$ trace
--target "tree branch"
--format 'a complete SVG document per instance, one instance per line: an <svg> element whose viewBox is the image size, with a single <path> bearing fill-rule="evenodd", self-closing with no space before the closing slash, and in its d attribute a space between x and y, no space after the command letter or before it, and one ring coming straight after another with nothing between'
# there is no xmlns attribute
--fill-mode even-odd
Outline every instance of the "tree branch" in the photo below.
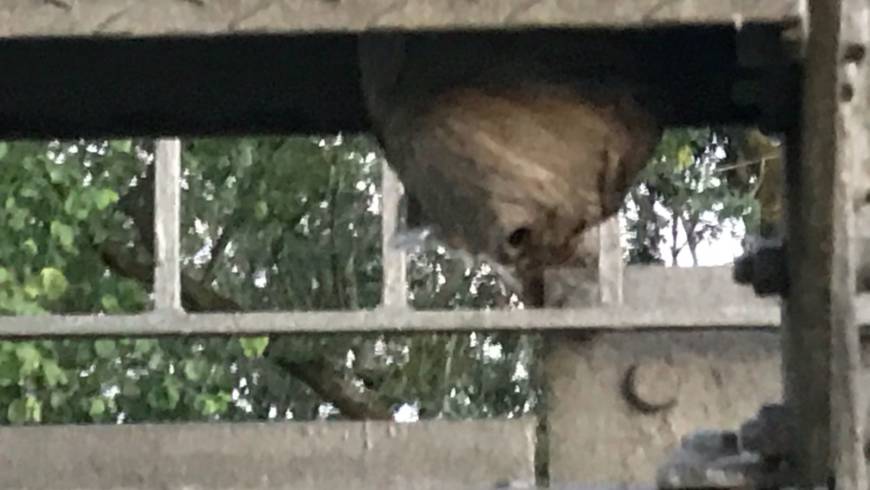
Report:
<svg viewBox="0 0 870 490"><path fill-rule="evenodd" d="M212 280L215 267L223 254L229 241L230 233L233 228L235 228L236 222L235 220L231 220L223 229L211 249L211 256L203 271L202 278L202 282L206 284Z"/></svg>
<svg viewBox="0 0 870 490"><path fill-rule="evenodd" d="M353 419L372 419L387 420L392 418L392 412L389 406L379 398L377 394L368 390L357 388L343 379L342 374L331 368L325 358L302 362L288 361L279 351L271 347L276 344L275 336L271 336L270 346L264 354L268 360L286 369L289 374L307 384L311 389L325 400L331 403L346 416ZM145 284L153 284L153 264L144 262L135 258L142 250L126 247L116 242L106 242L100 247L100 253L103 259L112 270L126 277L137 280ZM182 301L187 311L241 311L242 307L238 303L215 292L192 278L186 274L182 274Z"/></svg>
<svg viewBox="0 0 870 490"><path fill-rule="evenodd" d="M330 267L332 275L332 290L336 307L340 308L344 307L346 297L343 285L343 278L339 261L339 256L337 238L338 227L337 223L338 219L337 215L339 191L340 187L340 178L334 156L330 156L330 163L331 165L329 183L329 220L330 232L329 241L330 251L329 255L330 259Z"/></svg>
<svg viewBox="0 0 870 490"><path fill-rule="evenodd" d="M99 248L99 253L106 264L116 273L141 282L149 286L153 284L153 224L154 168L152 164L137 187L132 189L119 200L118 207L133 220L142 242L130 247L115 241L106 241ZM325 400L331 403L343 414L354 419L392 419L392 410L372 391L357 388L344 380L342 374L331 367L324 357L304 362L291 362L284 359L279 350L272 348L276 336L270 336L270 347L264 354L269 360L284 367L290 375L302 381ZM228 312L243 311L242 306L234 300L221 295L208 286L196 280L187 274L182 273L182 303L187 311L221 311Z"/></svg>

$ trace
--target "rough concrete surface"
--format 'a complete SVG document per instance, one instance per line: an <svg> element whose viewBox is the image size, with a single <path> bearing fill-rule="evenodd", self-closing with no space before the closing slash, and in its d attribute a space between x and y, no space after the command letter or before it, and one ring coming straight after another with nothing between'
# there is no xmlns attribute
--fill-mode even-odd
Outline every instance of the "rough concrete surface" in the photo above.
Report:
<svg viewBox="0 0 870 490"><path fill-rule="evenodd" d="M295 490L340 488L344 490L382 489L411 490L454 488L478 489L493 488L500 483L523 487L533 484L534 419L506 421L456 422L435 421L411 424L322 422L316 423L219 424L117 426L71 426L0 428L0 488L7 490L148 490L291 489Z"/></svg>
<svg viewBox="0 0 870 490"><path fill-rule="evenodd" d="M545 368L550 386L548 422L550 429L550 479L557 484L584 482L591 484L646 484L655 481L656 471L683 436L701 429L736 429L755 414L762 404L781 400L779 338L775 332L712 332L607 334L584 341L555 342ZM626 382L633 370L635 387ZM638 404L636 398L646 398L647 407Z"/></svg>
<svg viewBox="0 0 870 490"><path fill-rule="evenodd" d="M695 23L737 23L751 21L781 21L795 18L799 12L799 0L626 0L616 2L608 0L264 0L4 0L0 5L0 37L88 35L102 34L125 35L209 34L255 32L354 31L379 28L422 29L558 26L627 26L644 24Z"/></svg>

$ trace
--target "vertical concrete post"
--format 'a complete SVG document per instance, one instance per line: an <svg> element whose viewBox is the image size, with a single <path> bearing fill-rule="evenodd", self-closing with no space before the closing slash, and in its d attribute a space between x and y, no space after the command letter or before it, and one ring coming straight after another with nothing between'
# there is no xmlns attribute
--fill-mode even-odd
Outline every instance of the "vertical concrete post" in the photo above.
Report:
<svg viewBox="0 0 870 490"><path fill-rule="evenodd" d="M382 279L382 306L388 308L402 308L407 306L406 254L394 246L394 239L399 231L400 223L400 210L402 190L402 186L395 172L384 161L382 168L382 265L383 272Z"/></svg>
<svg viewBox="0 0 870 490"><path fill-rule="evenodd" d="M549 481L555 486L581 482L599 482L607 477L606 471L598 475L587 474L588 465L576 463L589 453L584 436L586 425L598 422L586 419L582 413L577 413L575 399L589 394L582 386L584 380L574 378L563 366L582 363L581 357L576 349L588 341L588 334L566 333L551 334L547 337L543 370L547 392L545 422ZM603 302L617 303L622 301L623 262L618 216L587 232L581 248L589 260L579 268L548 271L544 279L544 306L556 307L579 308Z"/></svg>
<svg viewBox="0 0 870 490"><path fill-rule="evenodd" d="M155 242L154 246L156 267L154 281L155 309L160 310L177 311L181 309L180 249L181 173L181 145L179 139L161 139L156 142L155 167Z"/></svg>
<svg viewBox="0 0 870 490"><path fill-rule="evenodd" d="M788 245L787 263L789 282L783 317L783 369L786 403L795 415L797 479L801 486L835 485L837 489L866 489L868 485L862 434L864 414L859 395L860 343L855 312L856 276L855 251L855 190L857 173L866 162L870 132L866 117L868 92L867 51L870 47L870 4L865 0L810 0L801 122L791 135L787 175Z"/></svg>

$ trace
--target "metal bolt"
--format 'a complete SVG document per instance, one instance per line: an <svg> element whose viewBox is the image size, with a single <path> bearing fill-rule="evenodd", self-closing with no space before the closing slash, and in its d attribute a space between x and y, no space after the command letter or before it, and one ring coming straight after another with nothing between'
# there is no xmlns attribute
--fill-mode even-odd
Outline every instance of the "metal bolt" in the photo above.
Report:
<svg viewBox="0 0 870 490"><path fill-rule="evenodd" d="M632 406L643 413L656 413L671 409L677 404L677 377L672 367L663 361L650 361L631 365L627 370L623 382L623 395Z"/></svg>

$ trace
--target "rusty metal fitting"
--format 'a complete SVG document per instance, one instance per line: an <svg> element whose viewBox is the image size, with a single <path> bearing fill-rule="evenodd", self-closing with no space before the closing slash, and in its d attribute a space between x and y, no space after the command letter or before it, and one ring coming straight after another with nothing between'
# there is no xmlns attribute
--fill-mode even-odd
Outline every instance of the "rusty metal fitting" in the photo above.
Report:
<svg viewBox="0 0 870 490"><path fill-rule="evenodd" d="M661 361L651 361L632 364L627 370L624 377L622 390L624 396L631 406L644 413L651 414L668 410L676 406L678 399L676 374L670 365Z"/></svg>
<svg viewBox="0 0 870 490"><path fill-rule="evenodd" d="M755 293L760 296L785 295L788 290L788 277L785 258L787 253L785 244L777 240L767 240L756 243L750 241L746 252L734 262L733 277L737 283L752 286Z"/></svg>

